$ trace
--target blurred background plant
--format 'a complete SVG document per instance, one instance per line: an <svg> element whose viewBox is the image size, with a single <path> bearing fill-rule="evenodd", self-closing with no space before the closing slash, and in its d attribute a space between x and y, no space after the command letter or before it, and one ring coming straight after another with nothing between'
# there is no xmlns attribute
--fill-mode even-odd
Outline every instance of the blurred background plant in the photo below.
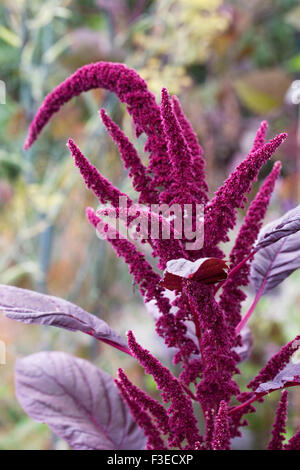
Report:
<svg viewBox="0 0 300 470"><path fill-rule="evenodd" d="M133 287L125 266L118 261L109 246L97 238L85 220L85 207L96 203L82 183L65 146L68 137L73 137L85 153L109 179L134 198L114 144L108 139L97 112L102 105L130 138L134 140L130 119L115 97L102 90L92 91L75 99L63 108L29 152L22 151L24 137L30 121L45 95L81 65L98 60L123 62L134 68L143 76L158 99L163 85L179 97L185 111L197 132L206 154L208 178L212 192L249 151L256 129L263 118L270 122L270 135L283 130L289 132L289 138L277 155L283 162L282 178L277 187L268 216L268 221L300 202L300 181L299 162L300 128L298 107L287 92L300 73L300 8L298 0L253 0L250 4L244 0L32 0L0 1L0 79L6 83L6 104L0 104L0 282L16 285L63 297L102 317L121 333L132 327L141 341L168 363L171 357L154 336L152 322ZM59 349L89 358L114 375L119 365L127 369L132 379L155 394L155 386L129 358L82 336L21 325L7 320L0 315L0 338L7 343L7 364L1 367L0 400L0 449L33 449L64 448L65 444L53 438L46 426L32 422L19 408L13 394L13 365L16 357L44 349ZM300 330L299 272L295 272L276 293L261 300L251 324L255 340L251 360L241 366L246 377L250 377L280 345L294 337ZM268 438L276 399L275 395L258 405L259 413L249 417L250 427L235 447L263 448ZM294 428L300 425L300 399L294 390L291 408L292 424ZM143 137L134 142L143 156ZM271 168L267 165L264 176Z"/></svg>

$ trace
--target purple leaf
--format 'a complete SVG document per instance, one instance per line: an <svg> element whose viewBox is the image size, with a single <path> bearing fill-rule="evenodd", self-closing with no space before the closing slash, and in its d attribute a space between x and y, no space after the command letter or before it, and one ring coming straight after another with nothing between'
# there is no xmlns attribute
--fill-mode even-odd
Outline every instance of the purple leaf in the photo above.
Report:
<svg viewBox="0 0 300 470"><path fill-rule="evenodd" d="M300 232L300 205L285 214L285 215L267 225L260 234L258 242L256 248L260 249L261 248L269 245L276 242L283 237L289 236L297 232Z"/></svg>
<svg viewBox="0 0 300 470"><path fill-rule="evenodd" d="M170 290L182 290L182 279L192 279L195 281L206 284L212 284L218 282L227 278L228 267L225 261L217 258L201 258L194 262L181 258L179 259L175 259L168 261L161 284L164 287Z"/></svg>
<svg viewBox="0 0 300 470"><path fill-rule="evenodd" d="M298 224L298 222L287 223L286 227L290 226L290 232L289 236L283 235L281 229L271 231L271 226L278 227L278 221L267 225L260 234L257 246L260 246L260 241L263 241L263 247L259 249L255 256L251 266L251 280L257 293L261 289L261 293L265 293L274 288L279 284L294 271L300 267L300 231L293 231Z"/></svg>
<svg viewBox="0 0 300 470"><path fill-rule="evenodd" d="M283 370L278 373L272 381L266 382L259 385L255 392L257 394L263 393L264 394L269 393L273 391L292 386L296 385L300 385L300 363L289 363Z"/></svg>
<svg viewBox="0 0 300 470"><path fill-rule="evenodd" d="M34 420L46 423L56 435L67 441L72 448L78 450L89 450L144 449L146 440L143 433L134 422L114 383L113 378L83 359L76 358L61 352L41 352L24 358L17 361L15 375L16 395L19 402L23 408Z"/></svg>
<svg viewBox="0 0 300 470"><path fill-rule="evenodd" d="M95 316L90 314L78 306L71 303L63 299L38 293L28 290L19 288L12 286L0 285L0 309L11 319L30 324L38 324L54 326L73 331L81 331L116 348L128 353L130 353L124 340L102 320Z"/></svg>

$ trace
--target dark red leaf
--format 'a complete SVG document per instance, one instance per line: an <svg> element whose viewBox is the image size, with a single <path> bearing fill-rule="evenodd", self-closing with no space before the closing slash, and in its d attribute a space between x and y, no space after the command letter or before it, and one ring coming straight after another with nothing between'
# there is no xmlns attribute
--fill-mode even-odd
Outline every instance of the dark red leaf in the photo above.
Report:
<svg viewBox="0 0 300 470"><path fill-rule="evenodd" d="M161 284L164 288L171 290L181 290L183 279L192 279L197 282L205 284L213 284L221 281L227 278L228 267L226 261L216 258L201 258L193 262L183 258L168 261Z"/></svg>
<svg viewBox="0 0 300 470"><path fill-rule="evenodd" d="M127 353L129 352L126 342L105 322L99 318L87 312L78 306L63 299L12 286L0 285L0 309L10 318L28 324L37 324L54 326L73 331L81 331L93 337Z"/></svg>

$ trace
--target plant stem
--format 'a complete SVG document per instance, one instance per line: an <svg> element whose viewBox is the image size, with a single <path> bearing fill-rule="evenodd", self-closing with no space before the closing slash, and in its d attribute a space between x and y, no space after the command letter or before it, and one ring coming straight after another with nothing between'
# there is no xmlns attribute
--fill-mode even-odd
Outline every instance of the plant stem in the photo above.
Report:
<svg viewBox="0 0 300 470"><path fill-rule="evenodd" d="M221 287L237 272L251 257L255 255L255 253L258 251L255 247L245 259L244 259L231 270L228 275L227 279L219 283L215 290L214 294L216 294Z"/></svg>
<svg viewBox="0 0 300 470"><path fill-rule="evenodd" d="M258 397L258 395L254 395L246 401L243 403L237 406L230 409L228 413L231 414L239 410L248 405L249 405L255 401L259 398L265 395L267 393L263 392L265 393L261 393Z"/></svg>
<svg viewBox="0 0 300 470"><path fill-rule="evenodd" d="M252 304L247 312L236 327L235 332L236 336L238 336L238 335L247 322L251 316L259 300L263 293L263 288L264 290L265 284L267 279L265 279L256 295L254 300Z"/></svg>
<svg viewBox="0 0 300 470"><path fill-rule="evenodd" d="M263 281L259 289L253 302L248 311L237 326L235 330L236 335L238 335L247 322L251 316L259 300L263 293L269 274L271 271L274 262L277 256L286 240L286 237L281 244L276 252L274 257L270 264Z"/></svg>
<svg viewBox="0 0 300 470"><path fill-rule="evenodd" d="M185 385L181 382L180 381L182 388L183 386L183 388L193 400L197 401L197 399L193 392Z"/></svg>

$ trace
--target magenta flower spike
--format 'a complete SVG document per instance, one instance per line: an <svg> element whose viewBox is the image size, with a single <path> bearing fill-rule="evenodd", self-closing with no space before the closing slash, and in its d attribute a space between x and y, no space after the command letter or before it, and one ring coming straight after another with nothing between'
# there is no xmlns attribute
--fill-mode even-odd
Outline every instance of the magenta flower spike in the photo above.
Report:
<svg viewBox="0 0 300 470"><path fill-rule="evenodd" d="M166 410L164 406L159 403L133 384L130 381L122 369L119 369L118 374L118 383L121 383L123 387L132 400L136 401L140 407L149 412L154 418L158 428L164 435L171 433L171 430L169 424L169 418Z"/></svg>
<svg viewBox="0 0 300 470"><path fill-rule="evenodd" d="M162 88L161 111L165 135L170 163L170 168L172 175L172 182L170 187L165 190L161 195L161 202L166 202L170 204L178 203L185 204L198 202L195 196L198 187L195 182L191 170L193 158L192 157L192 152L186 141L181 127L174 112L170 98L167 89Z"/></svg>
<svg viewBox="0 0 300 470"><path fill-rule="evenodd" d="M206 206L205 211L206 242L204 248L204 255L206 247L213 247L219 243L228 241L228 231L234 227L236 222L236 208L243 208L246 201L246 195L251 190L253 182L256 181L259 171L264 164L270 159L276 150L287 137L287 133L282 133L254 152L249 154L248 156L227 179L221 188L219 188L214 197Z"/></svg>
<svg viewBox="0 0 300 470"><path fill-rule="evenodd" d="M151 177L147 174L147 170L143 164L135 148L123 132L111 119L106 113L104 109L101 109L100 114L101 114L101 118L107 130L112 138L118 146L122 160L126 169L130 168L129 176L133 177L133 186L136 191L140 193L139 202L144 203L156 203L158 200L157 192L150 188L151 182Z"/></svg>
<svg viewBox="0 0 300 470"><path fill-rule="evenodd" d="M172 97L173 108L183 133L185 139L191 151L192 157L192 170L194 174L194 179L197 185L197 190L199 199L198 200L199 203L203 203L208 201L208 195L207 197L208 187L205 178L205 160L203 157L203 150L200 145L198 141L197 136L188 120L184 114L178 98L174 94Z"/></svg>
<svg viewBox="0 0 300 470"><path fill-rule="evenodd" d="M252 152L254 152L259 149L262 148L265 142L265 140L268 128L268 124L266 121L262 121L258 130L257 131L253 144L251 151Z"/></svg>

